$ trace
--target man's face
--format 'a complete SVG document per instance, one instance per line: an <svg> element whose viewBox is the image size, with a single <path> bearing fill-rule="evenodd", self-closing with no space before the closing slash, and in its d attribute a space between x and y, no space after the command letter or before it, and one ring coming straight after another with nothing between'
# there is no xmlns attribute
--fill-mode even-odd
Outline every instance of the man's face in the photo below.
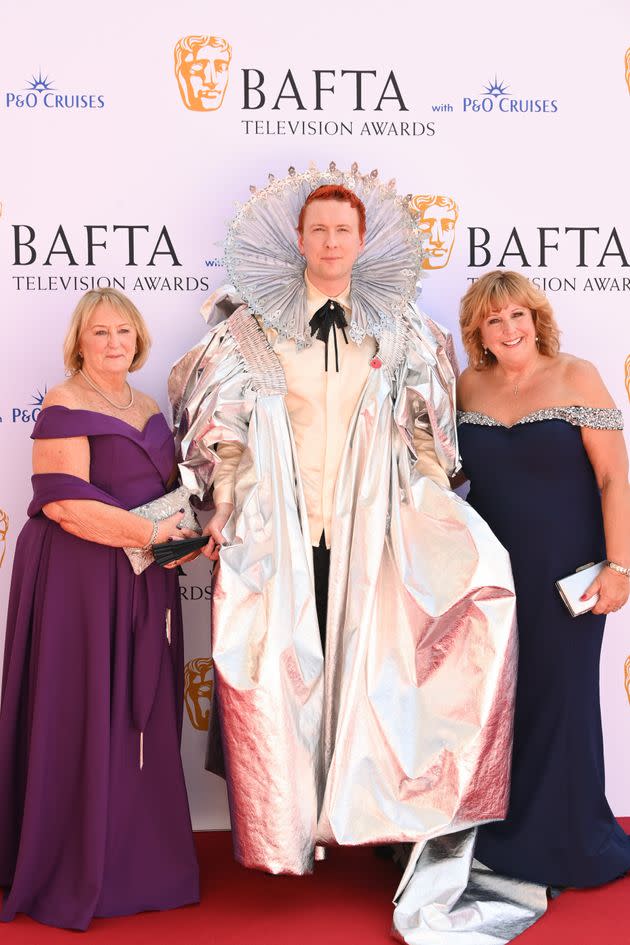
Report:
<svg viewBox="0 0 630 945"><path fill-rule="evenodd" d="M347 202L334 199L312 201L308 206L304 214L302 234L298 234L298 247L306 259L308 275L319 288L329 283L342 285L334 294L338 294L349 282L353 265L364 246L364 238L359 235L359 212Z"/></svg>
<svg viewBox="0 0 630 945"><path fill-rule="evenodd" d="M224 51L220 51L210 46L204 46L191 53L186 54L181 67L181 76L180 80L185 82L188 95L188 107L194 110L217 110L222 104L229 76L229 59Z"/></svg>
<svg viewBox="0 0 630 945"><path fill-rule="evenodd" d="M453 208L446 208L435 203L428 206L422 213L421 224L422 229L429 234L428 238L424 243L424 248L428 254L423 261L423 269L436 269L444 267L448 262L453 246L455 234L456 212Z"/></svg>

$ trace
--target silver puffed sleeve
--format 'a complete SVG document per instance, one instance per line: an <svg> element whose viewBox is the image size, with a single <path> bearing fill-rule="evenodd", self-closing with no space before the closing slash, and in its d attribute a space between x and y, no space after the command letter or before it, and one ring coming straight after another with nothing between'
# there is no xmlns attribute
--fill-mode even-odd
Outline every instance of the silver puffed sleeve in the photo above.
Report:
<svg viewBox="0 0 630 945"><path fill-rule="evenodd" d="M169 397L171 401L181 481L207 505L214 474L220 459L216 450L217 444L231 442L246 446L248 425L254 400L249 376L241 353L228 320L220 323L210 330L201 342L182 357L173 367L169 379Z"/></svg>

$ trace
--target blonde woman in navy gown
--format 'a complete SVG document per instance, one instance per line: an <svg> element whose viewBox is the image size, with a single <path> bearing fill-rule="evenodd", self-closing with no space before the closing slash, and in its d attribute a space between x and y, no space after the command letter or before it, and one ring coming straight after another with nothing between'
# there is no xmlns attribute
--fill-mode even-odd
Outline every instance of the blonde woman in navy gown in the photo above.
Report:
<svg viewBox="0 0 630 945"><path fill-rule="evenodd" d="M599 694L599 658L606 615L624 606L630 591L630 492L622 419L593 364L559 351L559 334L548 299L525 278L517 273L494 271L474 283L462 300L460 323L469 363L458 384L459 436L464 471L471 483L469 499L510 553L516 586L519 630L519 665L510 805L507 820L480 828L476 856L483 864L502 874L553 886L589 887L610 881L630 869L630 840L618 825L606 801ZM586 594L600 594L592 612L572 619L555 589L555 582L588 562L609 561Z"/></svg>

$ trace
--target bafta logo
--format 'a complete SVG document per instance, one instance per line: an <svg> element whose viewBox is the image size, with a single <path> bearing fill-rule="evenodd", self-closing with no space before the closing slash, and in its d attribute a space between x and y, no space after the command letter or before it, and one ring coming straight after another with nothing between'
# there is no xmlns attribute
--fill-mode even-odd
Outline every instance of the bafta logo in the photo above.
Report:
<svg viewBox="0 0 630 945"><path fill-rule="evenodd" d="M211 658L198 658L189 661L185 666L184 675L184 688L186 709L191 723L194 728L201 731L208 731L209 725L213 689L212 670L213 662Z"/></svg>
<svg viewBox="0 0 630 945"><path fill-rule="evenodd" d="M454 243L455 237L455 227L458 216L458 206L451 197L436 195L416 195L412 201L412 206L420 213L420 227L428 235L423 244L426 255L423 261L423 268L430 270L443 268L448 264Z"/></svg>
<svg viewBox="0 0 630 945"><path fill-rule="evenodd" d="M626 658L624 669L624 676L625 688L629 703L630 701L630 656Z"/></svg>
<svg viewBox="0 0 630 945"><path fill-rule="evenodd" d="M0 509L0 567L3 563L6 551L6 538L9 526L9 519L8 515L4 510Z"/></svg>
<svg viewBox="0 0 630 945"><path fill-rule="evenodd" d="M625 56L625 75L627 87L630 93L630 48L627 48Z"/></svg>
<svg viewBox="0 0 630 945"><path fill-rule="evenodd" d="M630 401L630 355L626 358L625 365L625 383L627 394Z"/></svg>
<svg viewBox="0 0 630 945"><path fill-rule="evenodd" d="M229 69L232 52L231 47L227 41L219 37L206 35L190 35L179 40L174 48L175 70L183 103L188 109L201 112L218 110L222 105L229 78Z"/></svg>

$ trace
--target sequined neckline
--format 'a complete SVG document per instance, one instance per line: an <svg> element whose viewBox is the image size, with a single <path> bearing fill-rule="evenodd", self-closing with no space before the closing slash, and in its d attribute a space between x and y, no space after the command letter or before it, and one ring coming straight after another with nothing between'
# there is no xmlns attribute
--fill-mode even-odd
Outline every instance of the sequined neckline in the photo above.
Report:
<svg viewBox="0 0 630 945"><path fill-rule="evenodd" d="M574 426L605 430L623 430L623 418L620 410L616 408L587 407L575 405L571 406L543 408L526 415L510 425L505 424L493 417L479 411L457 411L457 418L458 426L465 423L484 426L497 427L508 430L521 425L548 420L562 420Z"/></svg>

